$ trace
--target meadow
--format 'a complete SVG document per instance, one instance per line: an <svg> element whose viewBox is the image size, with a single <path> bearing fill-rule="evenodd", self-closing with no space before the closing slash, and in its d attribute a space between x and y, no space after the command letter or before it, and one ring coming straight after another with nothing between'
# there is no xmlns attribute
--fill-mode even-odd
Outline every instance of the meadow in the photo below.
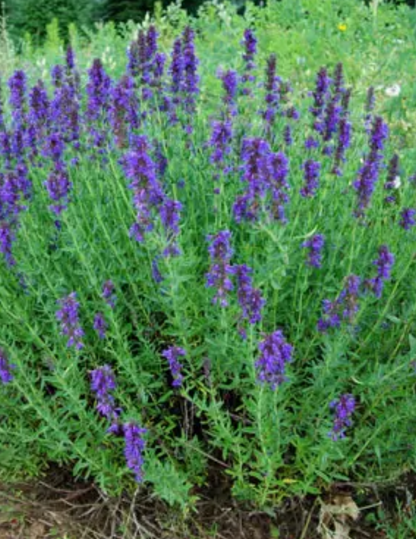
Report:
<svg viewBox="0 0 416 539"><path fill-rule="evenodd" d="M408 7L358 1L270 0L264 8L248 5L243 17L230 4L209 3L192 19L176 4L164 11L158 8L139 26L98 25L94 31L70 27L70 44L62 43L56 22L48 26L48 39L42 48L34 48L29 37L14 45L3 28L0 55L2 59L0 133L0 415L1 479L9 482L41 476L50 464L68 467L75 476L92 480L109 496L147 492L187 515L198 503L202 489L214 479L228 485L233 498L267 513L288 498L322 494L335 482L384 484L415 468L416 382L416 157L415 12Z"/></svg>

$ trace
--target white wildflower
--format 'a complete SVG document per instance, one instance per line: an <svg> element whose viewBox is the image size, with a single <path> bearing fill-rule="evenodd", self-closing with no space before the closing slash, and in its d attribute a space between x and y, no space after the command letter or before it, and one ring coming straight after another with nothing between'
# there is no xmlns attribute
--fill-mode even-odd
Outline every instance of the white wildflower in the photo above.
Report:
<svg viewBox="0 0 416 539"><path fill-rule="evenodd" d="M394 179L392 184L394 189L399 189L401 185L401 180L400 176L396 176Z"/></svg>
<svg viewBox="0 0 416 539"><path fill-rule="evenodd" d="M396 97L400 95L401 89L400 85L396 83L389 87L386 87L385 90L385 94L389 97Z"/></svg>

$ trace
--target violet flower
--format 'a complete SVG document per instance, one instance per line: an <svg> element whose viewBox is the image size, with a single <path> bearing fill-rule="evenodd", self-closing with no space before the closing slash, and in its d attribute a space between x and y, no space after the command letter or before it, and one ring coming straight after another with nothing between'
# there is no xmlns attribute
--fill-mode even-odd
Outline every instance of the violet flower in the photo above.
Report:
<svg viewBox="0 0 416 539"><path fill-rule="evenodd" d="M238 85L238 75L236 71L232 70L227 71L219 74L219 76L222 82L222 86L224 91L224 95L222 99L226 107L226 116L235 116L237 112L236 107L236 100Z"/></svg>
<svg viewBox="0 0 416 539"><path fill-rule="evenodd" d="M315 196L317 189L319 185L319 179L321 167L321 163L308 159L302 166L304 173L305 185L300 189L300 193L302 197L307 198L311 198Z"/></svg>
<svg viewBox="0 0 416 539"><path fill-rule="evenodd" d="M210 270L206 275L206 286L212 288L216 288L216 294L213 299L213 303L219 303L222 308L228 306L227 293L233 289L233 285L230 276L234 273L230 263L233 252L230 244L231 234L228 230L218 232L215 236L208 236L208 239L211 243L208 250L211 257L211 265Z"/></svg>
<svg viewBox="0 0 416 539"><path fill-rule="evenodd" d="M286 145L287 146L291 146L293 143L292 130L290 125L288 124L287 124L284 129L283 136L284 141Z"/></svg>
<svg viewBox="0 0 416 539"><path fill-rule="evenodd" d="M378 250L379 255L377 259L372 262L377 268L377 277L370 279L366 282L367 287L371 289L374 293L377 298L381 297L384 286L384 282L390 280L392 267L394 265L395 259L394 255L389 251L387 245L381 245Z"/></svg>
<svg viewBox="0 0 416 539"><path fill-rule="evenodd" d="M330 300L324 299L322 303L323 313L323 317L318 321L317 328L319 332L326 333L331 328L336 328L340 327L342 319L346 321L350 324L353 324L354 318L358 310L358 303L361 281L360 277L354 275L350 275L346 278L344 288L335 300L331 302Z"/></svg>
<svg viewBox="0 0 416 539"><path fill-rule="evenodd" d="M324 236L321 234L316 234L302 244L302 247L308 249L308 259L307 263L310 267L321 268L322 264L322 250L324 246L325 242Z"/></svg>
<svg viewBox="0 0 416 539"><path fill-rule="evenodd" d="M330 403L330 408L335 410L334 422L332 430L328 435L335 441L345 437L346 429L352 425L351 417L355 409L355 398L350 394L342 394L339 399L335 400Z"/></svg>
<svg viewBox="0 0 416 539"><path fill-rule="evenodd" d="M322 137L325 142L329 142L337 131L338 127L338 123L340 119L341 107L331 100L328 104L325 110L325 115L323 119L323 126Z"/></svg>
<svg viewBox="0 0 416 539"><path fill-rule="evenodd" d="M97 404L96 408L100 415L111 421L111 425L108 431L114 434L118 434L120 428L118 423L118 419L121 412L120 408L116 407L114 397L112 393L116 388L115 376L110 366L109 365L105 365L94 370L90 373L91 383L91 390L96 394Z"/></svg>
<svg viewBox="0 0 416 539"><path fill-rule="evenodd" d="M342 118L346 119L349 115L349 107L351 96L351 89L350 88L346 89L345 89L342 95L341 101L342 113Z"/></svg>
<svg viewBox="0 0 416 539"><path fill-rule="evenodd" d="M180 218L180 212L182 208L182 204L178 201L169 199L165 199L163 203L160 208L160 215L161 221L164 227L168 234L178 235L179 231L179 227L178 226Z"/></svg>
<svg viewBox="0 0 416 539"><path fill-rule="evenodd" d="M127 146L131 132L139 127L140 123L139 114L139 105L135 90L134 79L125 74L120 80L110 91L110 100L108 112L109 121L114 133L116 140L117 147L123 147Z"/></svg>
<svg viewBox="0 0 416 539"><path fill-rule="evenodd" d="M67 208L69 199L69 194L72 184L69 179L68 174L64 167L65 165L58 162L50 173L47 179L44 183L47 189L49 196L54 203L49 206L49 209L58 216L62 213L63 210Z"/></svg>
<svg viewBox="0 0 416 539"><path fill-rule="evenodd" d="M39 135L43 135L42 130L47 126L49 119L49 110L50 104L47 92L43 83L40 79L37 84L29 91L29 106L28 119L31 125L34 125Z"/></svg>
<svg viewBox="0 0 416 539"><path fill-rule="evenodd" d="M169 68L169 73L171 77L170 91L172 95L172 101L167 101L166 103L171 110L169 110L169 118L171 123L177 123L177 116L176 109L181 101L181 93L183 89L184 71L184 60L182 48L182 40L178 38L174 41L171 56L171 64Z"/></svg>
<svg viewBox="0 0 416 539"><path fill-rule="evenodd" d="M89 79L86 88L86 92L88 97L87 108L87 116L90 121L95 121L99 119L103 113L107 113L109 105L110 92L111 86L111 79L107 74L100 59L95 59L92 66L88 71Z"/></svg>
<svg viewBox="0 0 416 539"><path fill-rule="evenodd" d="M395 153L390 160L388 166L387 180L384 185L384 189L393 193L384 198L384 202L390 203L395 202L396 198L394 193L398 186L400 180L399 171L399 156Z"/></svg>
<svg viewBox="0 0 416 539"><path fill-rule="evenodd" d="M68 337L67 345L68 347L75 346L76 349L80 350L84 346L81 339L84 335L84 332L80 325L78 315L79 303L76 298L76 292L72 292L72 293L57 301L61 308L56 313L56 317L61 323L61 334Z"/></svg>
<svg viewBox="0 0 416 539"><path fill-rule="evenodd" d="M124 156L122 164L127 178L131 180L129 187L133 192L133 203L136 209L136 221L130 230L130 235L135 238L137 242L143 242L145 233L153 229L154 225L154 220L152 214L152 210L159 207L163 201L165 197L161 186L157 179L156 168L154 163L149 154L149 143L144 135L134 137L131 147L131 151Z"/></svg>
<svg viewBox="0 0 416 539"><path fill-rule="evenodd" d="M244 36L241 43L244 48L243 60L245 61L244 73L242 77L242 82L245 83L250 82L254 82L255 78L252 72L255 67L254 58L256 54L257 50L257 40L254 33L251 29L246 29L244 32ZM247 95L251 95L252 93L251 89L246 86L243 90L243 94Z"/></svg>
<svg viewBox="0 0 416 539"><path fill-rule="evenodd" d="M168 243L167 247L163 250L163 256L167 257L172 256L177 256L180 254L180 250L176 242L176 238L179 233L179 228L180 212L182 208L181 202L169 199L165 199L159 210L162 224L165 229Z"/></svg>
<svg viewBox="0 0 416 539"><path fill-rule="evenodd" d="M338 176L342 176L342 172L340 167L341 163L345 162L345 154L346 150L350 147L351 141L351 124L346 118L342 118L339 123L338 128L338 143L336 148L332 173Z"/></svg>
<svg viewBox="0 0 416 539"><path fill-rule="evenodd" d="M80 104L74 88L70 83L63 83L55 88L54 96L49 106L50 115L49 122L56 127L57 130L66 142L73 142L76 149L78 147L80 134Z"/></svg>
<svg viewBox="0 0 416 539"><path fill-rule="evenodd" d="M357 193L358 205L355 215L359 217L363 216L365 209L369 206L379 175L380 166L383 156L381 152L384 146L384 142L388 135L388 127L383 121L381 117L375 117L372 126L370 138L370 151L366 158L365 162L359 171L357 180L354 182L353 186Z"/></svg>
<svg viewBox="0 0 416 539"><path fill-rule="evenodd" d="M333 79L334 87L334 96L337 102L340 101L345 90L344 87L344 81L343 64L340 62L336 64L334 71Z"/></svg>
<svg viewBox="0 0 416 539"><path fill-rule="evenodd" d="M123 425L125 444L124 454L126 459L127 467L133 471L137 483L143 483L143 469L144 459L143 455L146 443L145 442L144 436L147 432L147 429L139 427L136 423L131 422Z"/></svg>
<svg viewBox="0 0 416 539"><path fill-rule="evenodd" d="M231 144L233 135L231 119L227 119L220 121L213 121L212 126L211 137L208 145L212 148L210 159L213 164L221 164L224 162L226 155L231 154Z"/></svg>
<svg viewBox="0 0 416 539"><path fill-rule="evenodd" d="M245 265L241 265L233 267L233 272L236 277L237 283L237 289L238 301L242 310L242 319L248 320L251 325L261 321L262 317L261 312L266 302L262 296L260 290L253 287L252 279L250 275L252 273L252 269Z"/></svg>
<svg viewBox="0 0 416 539"><path fill-rule="evenodd" d="M242 169L242 180L245 184L245 193L237 198L233 206L233 210L236 221L240 223L243 219L253 221L257 219L260 207L258 199L265 196L269 184L270 166L270 147L267 141L260 138L248 138L243 140L242 146L241 157L243 162Z"/></svg>
<svg viewBox="0 0 416 539"><path fill-rule="evenodd" d="M162 352L162 356L166 358L168 362L169 366L173 378L172 387L181 387L183 380L182 370L183 366L179 361L179 357L186 356L186 351L182 348L175 346L171 346Z"/></svg>
<svg viewBox="0 0 416 539"><path fill-rule="evenodd" d="M51 71L51 75L52 83L55 88L55 89L61 87L63 83L64 79L64 67L61 65L56 65L52 67Z"/></svg>
<svg viewBox="0 0 416 539"><path fill-rule="evenodd" d="M4 385L10 383L13 379L12 370L16 368L16 366L10 363L5 351L0 347L0 380Z"/></svg>
<svg viewBox="0 0 416 539"><path fill-rule="evenodd" d="M271 54L267 60L265 89L266 93L265 100L267 108L263 113L263 118L266 123L266 130L269 135L270 133L275 121L275 119L279 109L279 102L280 98L279 87L281 80L276 74L276 54Z"/></svg>
<svg viewBox="0 0 416 539"><path fill-rule="evenodd" d="M319 141L318 141L312 137L308 137L305 141L304 145L305 147L305 149L310 150L315 149L319 147Z"/></svg>
<svg viewBox="0 0 416 539"><path fill-rule="evenodd" d="M27 206L21 204L23 199L29 199L31 192L31 183L28 177L28 170L26 166L22 164L17 164L14 171L7 172L4 176L0 176L0 219L8 220L11 225L17 224L16 218L19 213L27 208Z"/></svg>
<svg viewBox="0 0 416 539"><path fill-rule="evenodd" d="M279 221L283 224L287 222L285 211L285 206L289 201L289 197L288 193L290 186L287 179L289 172L289 160L283 152L276 153L271 153L269 157L269 177L268 182L271 195L271 209L270 213L273 218Z"/></svg>
<svg viewBox="0 0 416 539"><path fill-rule="evenodd" d="M14 266L16 262L12 254L12 246L16 236L9 223L5 221L0 222L0 251L4 256L6 263L9 267Z"/></svg>
<svg viewBox="0 0 416 539"><path fill-rule="evenodd" d="M412 208L404 208L401 213L401 219L399 223L399 224L404 230L408 230L412 227L416 225L416 218L415 220L416 213L416 209Z"/></svg>
<svg viewBox="0 0 416 539"><path fill-rule="evenodd" d="M106 280L108 281L105 281L102 287L102 297L106 302L112 309L115 307L115 302L117 297L114 290L115 290L115 286L113 282L110 280Z"/></svg>
<svg viewBox="0 0 416 539"><path fill-rule="evenodd" d="M329 89L332 82L328 75L327 69L324 67L322 67L317 74L315 90L311 93L314 99L313 105L309 109L312 114L315 118L314 124L314 128L317 132L322 133L324 125L322 121L322 117L324 110L325 105L327 100L329 96Z"/></svg>
<svg viewBox="0 0 416 539"><path fill-rule="evenodd" d="M22 126L25 122L26 104L26 82L27 80L25 72L21 70L17 70L9 79L8 84L10 91L10 95L9 102L12 114L12 117L16 127Z"/></svg>
<svg viewBox="0 0 416 539"><path fill-rule="evenodd" d="M158 284L162 282L163 281L163 277L160 271L158 263L158 258L160 257L156 257L152 260L151 267L151 274L154 281Z"/></svg>
<svg viewBox="0 0 416 539"><path fill-rule="evenodd" d="M195 33L188 25L184 31L182 37L183 72L183 81L184 103L185 111L189 114L193 114L195 111L195 96L199 94L199 76L197 71L199 62L198 58L196 57L194 40L195 38Z"/></svg>
<svg viewBox="0 0 416 539"><path fill-rule="evenodd" d="M96 331L100 339L104 339L106 335L106 331L108 327L108 325L104 317L103 313L99 312L95 314L94 320L93 327Z"/></svg>
<svg viewBox="0 0 416 539"><path fill-rule="evenodd" d="M66 48L66 53L65 57L67 69L70 71L73 71L75 67L75 56L74 51L71 45L68 45L67 50Z"/></svg>
<svg viewBox="0 0 416 539"><path fill-rule="evenodd" d="M278 330L269 335L266 335L262 342L259 343L260 358L256 361L255 366L258 372L257 375L259 382L269 384L272 390L276 389L280 385L287 380L287 376L285 375L286 365L292 361L293 346L287 343L282 332Z"/></svg>

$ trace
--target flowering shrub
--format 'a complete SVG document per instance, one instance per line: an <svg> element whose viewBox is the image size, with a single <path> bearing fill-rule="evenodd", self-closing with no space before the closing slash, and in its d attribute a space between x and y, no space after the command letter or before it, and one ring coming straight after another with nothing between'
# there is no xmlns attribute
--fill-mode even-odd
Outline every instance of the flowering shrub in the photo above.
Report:
<svg viewBox="0 0 416 539"><path fill-rule="evenodd" d="M0 123L0 353L2 474L39 473L48 462L71 463L75 474L92 477L110 495L141 485L171 503L188 504L195 500L211 469L231 477L234 495L263 507L288 495L316 492L334 480L381 480L415 465L413 426L416 420L414 385L416 263L414 258L416 201L412 148L396 137L380 111L372 88L366 96L355 95L341 62L320 68L308 92L299 91L278 73L279 56L264 56L254 26L244 28L234 62L211 73L198 57L197 34L191 26L184 27L175 38L169 55L160 44L156 26L141 29L127 50L123 73L112 77L98 58L84 71L70 47L61 64L52 67L50 79L38 82L19 68L4 86ZM216 75L219 94L212 95L204 80Z"/></svg>

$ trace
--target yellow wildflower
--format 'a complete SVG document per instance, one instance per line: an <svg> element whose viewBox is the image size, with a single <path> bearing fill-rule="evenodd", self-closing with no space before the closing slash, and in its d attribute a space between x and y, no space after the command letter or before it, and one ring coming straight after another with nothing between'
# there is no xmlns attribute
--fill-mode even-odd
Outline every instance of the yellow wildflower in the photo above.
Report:
<svg viewBox="0 0 416 539"><path fill-rule="evenodd" d="M339 23L338 26L338 30L342 32L345 32L347 29L347 25L344 23Z"/></svg>

